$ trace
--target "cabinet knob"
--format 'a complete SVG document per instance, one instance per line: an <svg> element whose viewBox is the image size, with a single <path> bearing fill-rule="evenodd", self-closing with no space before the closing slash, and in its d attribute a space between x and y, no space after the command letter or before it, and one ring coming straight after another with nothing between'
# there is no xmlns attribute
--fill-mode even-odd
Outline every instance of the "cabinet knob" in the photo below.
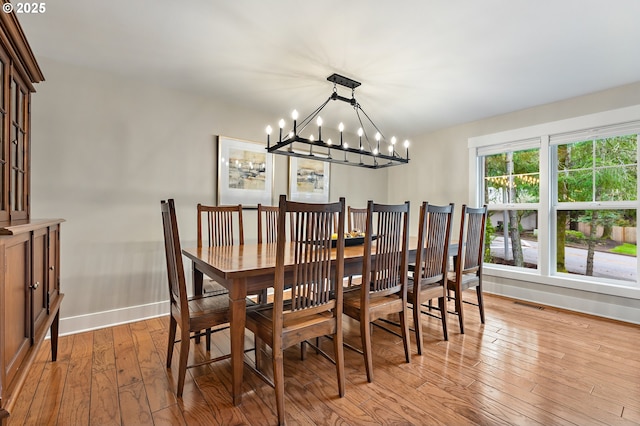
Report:
<svg viewBox="0 0 640 426"><path fill-rule="evenodd" d="M50 266L49 269L49 270L54 271L55 269L55 267L54 266Z"/></svg>
<svg viewBox="0 0 640 426"><path fill-rule="evenodd" d="M32 290L36 290L39 287L40 283L41 282L36 282L36 283L30 286Z"/></svg>

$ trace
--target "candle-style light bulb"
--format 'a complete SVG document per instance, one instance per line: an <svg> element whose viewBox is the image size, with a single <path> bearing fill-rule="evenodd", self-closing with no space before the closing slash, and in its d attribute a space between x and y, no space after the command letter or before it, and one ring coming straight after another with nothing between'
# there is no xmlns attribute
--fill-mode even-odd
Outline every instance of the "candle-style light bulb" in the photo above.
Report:
<svg viewBox="0 0 640 426"><path fill-rule="evenodd" d="M332 140L329 138L327 141L327 145L329 146L328 153L328 157L329 159L333 158L331 156L331 148L330 148L332 145Z"/></svg>
<svg viewBox="0 0 640 426"><path fill-rule="evenodd" d="M296 121L298 117L298 113L297 110L294 109L291 115L293 120L293 134L296 135L297 133L297 125Z"/></svg>
<svg viewBox="0 0 640 426"><path fill-rule="evenodd" d="M344 160L345 162L349 161L347 160L347 156L348 144L346 143L344 143Z"/></svg>
<svg viewBox="0 0 640 426"><path fill-rule="evenodd" d="M380 132L377 132L375 136L375 138L377 142L377 148L375 153L377 156L377 152L379 152L380 146L380 142L381 136Z"/></svg>
<svg viewBox="0 0 640 426"><path fill-rule="evenodd" d="M310 149L309 154L311 156L313 156L313 147L314 137L312 133L309 138L309 141L312 142L308 145L310 145Z"/></svg>
<svg viewBox="0 0 640 426"><path fill-rule="evenodd" d="M279 122L279 130L280 128L279 135L279 142L282 142L282 137L283 129L285 125L285 123L284 119L280 119Z"/></svg>
<svg viewBox="0 0 640 426"><path fill-rule="evenodd" d="M404 142L404 146L406 149L406 159L409 160L409 140L405 140Z"/></svg>
<svg viewBox="0 0 640 426"><path fill-rule="evenodd" d="M266 128L267 138L267 148L271 147L270 146L270 137L272 130L271 126L269 124Z"/></svg>
<svg viewBox="0 0 640 426"><path fill-rule="evenodd" d="M395 136L394 135L391 139L391 144L389 147L389 151L392 156L395 156L395 145L397 142L397 140Z"/></svg>
<svg viewBox="0 0 640 426"><path fill-rule="evenodd" d="M316 122L316 123L318 127L318 141L322 141L321 130L322 125L323 121L321 117L319 116L318 115Z"/></svg>
<svg viewBox="0 0 640 426"><path fill-rule="evenodd" d="M340 144L342 147L343 143L343 138L344 124L341 122L338 127L340 134Z"/></svg>

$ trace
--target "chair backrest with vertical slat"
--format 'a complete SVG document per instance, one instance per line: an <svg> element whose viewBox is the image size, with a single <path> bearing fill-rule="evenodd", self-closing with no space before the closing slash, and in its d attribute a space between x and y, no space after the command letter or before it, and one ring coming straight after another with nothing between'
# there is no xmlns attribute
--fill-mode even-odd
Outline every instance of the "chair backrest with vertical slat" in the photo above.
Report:
<svg viewBox="0 0 640 426"><path fill-rule="evenodd" d="M433 283L441 281L446 275L448 271L448 261L449 257L448 252L454 207L454 203L445 206L430 205L424 201L420 210L418 241L418 249L422 248L425 250L418 250L416 257L416 270L419 268L420 279L423 284Z"/></svg>
<svg viewBox="0 0 640 426"><path fill-rule="evenodd" d="M408 248L409 202L399 205L388 205L376 204L369 200L368 205L364 254L362 291L370 295L382 296L399 292L406 287L408 260L407 254ZM375 260L371 262L372 245L375 244ZM372 241L371 235L376 235L376 241ZM366 278L368 278L370 285L366 287ZM377 223L374 231L373 222Z"/></svg>
<svg viewBox="0 0 640 426"><path fill-rule="evenodd" d="M184 272L181 247L178 230L174 200L170 199L167 201L161 200L161 207L164 235L164 241L167 267L170 301L172 307L182 312L188 312L188 305Z"/></svg>
<svg viewBox="0 0 640 426"><path fill-rule="evenodd" d="M350 205L348 208L348 227L347 232L350 232L354 230L357 230L364 233L366 227L367 209L365 208L352 208Z"/></svg>
<svg viewBox="0 0 640 426"><path fill-rule="evenodd" d="M344 269L344 239L338 239L335 262L335 274L332 274L331 260L332 248L331 234L335 232L334 215L338 215L338 227L344 227L345 214L343 197L338 203L316 204L301 203L288 201L282 194L279 204L276 273L274 285L274 320L283 313L284 269L284 248L291 247L294 263L291 280L287 280L287 287L291 287L291 309L283 315L290 317L334 309L338 300L342 301L342 280ZM286 215L291 215L292 229L291 244L287 245L286 230Z"/></svg>
<svg viewBox="0 0 640 426"><path fill-rule="evenodd" d="M205 243L209 246L229 246L238 244L240 245L244 244L244 240L242 216L242 205L226 206L206 206L198 203L197 208L198 217L197 222L198 227L197 234L197 246L202 247ZM206 231L207 239L204 241L202 233Z"/></svg>
<svg viewBox="0 0 640 426"><path fill-rule="evenodd" d="M277 239L277 228L279 208L278 206L265 206L261 204L258 204L257 212L258 218L258 243L274 243Z"/></svg>
<svg viewBox="0 0 640 426"><path fill-rule="evenodd" d="M473 208L462 205L460 233L459 241L458 260L462 265L461 273L468 273L477 271L481 271L483 262L485 227L487 215L487 207Z"/></svg>

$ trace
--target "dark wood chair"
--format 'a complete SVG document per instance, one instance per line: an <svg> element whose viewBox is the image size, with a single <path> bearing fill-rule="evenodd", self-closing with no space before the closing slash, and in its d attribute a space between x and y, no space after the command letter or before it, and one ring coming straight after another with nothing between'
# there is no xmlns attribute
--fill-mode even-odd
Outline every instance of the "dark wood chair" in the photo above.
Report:
<svg viewBox="0 0 640 426"><path fill-rule="evenodd" d="M212 206L197 204L197 247L209 246L229 246L238 244L240 245L244 244L242 205L224 206ZM225 294L229 291L213 280L207 280L203 286L205 293L210 293Z"/></svg>
<svg viewBox="0 0 640 426"><path fill-rule="evenodd" d="M287 348L314 338L327 335L333 338L335 352L333 361L336 365L339 395L343 396L345 392L344 360L342 336L342 305L343 301L342 280L344 269L344 239L338 239L335 261L335 272L332 273L331 249L331 236L334 231L333 216L338 213L338 226L344 226L344 199L332 204L310 204L287 201L283 194L279 203L276 268L274 280L274 303L247 311L246 327L258 338L272 347L273 381L276 395L278 423L285 424L284 393L283 351ZM290 244L286 236L286 213L295 217L293 233ZM285 269L285 250L290 246L294 257L294 267ZM291 289L291 299L284 300L285 274L287 275L286 287ZM256 352L256 360L261 355ZM259 372L260 377L266 378Z"/></svg>
<svg viewBox="0 0 640 426"><path fill-rule="evenodd" d="M227 294L218 294L196 295L190 298L187 295L181 248L173 199L161 202L161 206L168 277L170 308L170 322L167 355L167 369L171 367L174 344L180 342L179 367L177 389L177 397L182 396L186 373L186 369L192 367L229 358L230 356L226 355L191 365L187 365L191 337L200 336L200 330L216 328L216 332L228 327L229 317L229 300ZM180 326L180 340L176 341L176 326ZM207 349L210 349L210 333L207 332Z"/></svg>
<svg viewBox="0 0 640 426"><path fill-rule="evenodd" d="M350 231L356 230L364 232L366 226L367 208L354 208L350 206L348 208L348 227L347 232L352 232Z"/></svg>
<svg viewBox="0 0 640 426"><path fill-rule="evenodd" d="M464 205L462 207L458 251L454 263L454 271L449 273L448 282L448 289L454 293L456 313L459 318L460 332L464 334L464 321L462 292L467 289L475 287L477 295L477 303L465 302L478 306L482 324L486 323L485 319L482 292L482 274L484 251L485 228L487 216L487 205L480 208L471 208Z"/></svg>
<svg viewBox="0 0 640 426"><path fill-rule="evenodd" d="M277 227L279 207L277 206L265 206L261 204L258 204L257 208L258 222L257 220L258 232L258 243L275 243L277 238Z"/></svg>
<svg viewBox="0 0 640 426"><path fill-rule="evenodd" d="M437 206L422 202L418 224L418 238L416 260L413 275L409 280L407 295L408 301L413 309L413 315L418 354L423 354L423 337L421 317L421 313L432 315L431 310L436 309L440 311L438 318L441 318L444 340L448 340L447 323L447 278L449 263L448 249L454 208L454 203L447 206ZM431 305L432 299L438 299L438 309Z"/></svg>
<svg viewBox="0 0 640 426"><path fill-rule="evenodd" d="M359 321L367 378L369 382L373 381L371 326L372 322L392 314L399 314L401 334L403 340L406 362L410 363L409 338L409 331L407 314L408 236L410 202L399 205L382 205L368 201L367 218L365 230L364 260L362 274L362 284L344 293L344 313L350 317ZM371 260L373 243L375 247L375 261ZM374 233L377 237L374 244L371 237ZM377 226L373 229L374 215Z"/></svg>
<svg viewBox="0 0 640 426"><path fill-rule="evenodd" d="M226 246L239 244L240 245L244 244L242 205L226 206L210 206L198 204L197 209L198 216L197 221L197 241L198 247L202 247L204 242L203 236L204 224L206 224L207 238L207 246Z"/></svg>

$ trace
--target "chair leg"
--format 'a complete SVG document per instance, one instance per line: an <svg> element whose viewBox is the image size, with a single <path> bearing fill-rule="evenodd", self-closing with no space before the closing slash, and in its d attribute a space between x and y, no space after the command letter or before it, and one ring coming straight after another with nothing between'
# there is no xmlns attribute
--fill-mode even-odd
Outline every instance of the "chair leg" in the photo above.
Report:
<svg viewBox="0 0 640 426"><path fill-rule="evenodd" d="M458 315L459 320L460 332L462 334L464 334L463 308L462 296L462 292L460 289L456 289L455 292L455 301L456 311Z"/></svg>
<svg viewBox="0 0 640 426"><path fill-rule="evenodd" d="M184 385L185 380L188 357L190 342L190 338L189 331L181 328L180 356L179 367L178 381L177 388L177 396L182 397Z"/></svg>
<svg viewBox="0 0 640 426"><path fill-rule="evenodd" d="M367 315L365 318L361 318L360 325L361 331L362 346L367 377L368 382L373 382L373 373L372 356L371 331L371 326Z"/></svg>
<svg viewBox="0 0 640 426"><path fill-rule="evenodd" d="M272 348L273 352L273 372L276 397L276 402L278 422L279 425L285 425L284 399L284 382L283 359L282 348Z"/></svg>
<svg viewBox="0 0 640 426"><path fill-rule="evenodd" d="M441 297L437 300L439 300L439 309L440 307L442 325L444 340L448 341L447 319L447 304L446 297Z"/></svg>
<svg viewBox="0 0 640 426"><path fill-rule="evenodd" d="M342 398L345 394L345 382L344 359L344 354L343 337L342 328L339 326L336 332L333 337L335 359L337 375L339 395Z"/></svg>
<svg viewBox="0 0 640 426"><path fill-rule="evenodd" d="M211 335L212 333L211 328L207 328L206 333L206 351L209 352L210 352L211 348Z"/></svg>
<svg viewBox="0 0 640 426"><path fill-rule="evenodd" d="M404 303L403 309L400 313L400 324L402 333L402 337L404 346L406 362L410 363L411 358L410 357L410 337L408 316L406 303Z"/></svg>
<svg viewBox="0 0 640 426"><path fill-rule="evenodd" d="M169 331L168 342L167 358L166 367L171 368L172 357L174 348L176 331L177 323L174 317L171 314L170 319Z"/></svg>
<svg viewBox="0 0 640 426"><path fill-rule="evenodd" d="M481 319L481 323L484 324L485 323L485 319L483 302L483 298L481 285L476 286L477 297Z"/></svg>
<svg viewBox="0 0 640 426"><path fill-rule="evenodd" d="M423 337L421 319L421 306L419 297L415 296L413 302L413 316L415 333L417 348L417 353L422 356L423 348Z"/></svg>

